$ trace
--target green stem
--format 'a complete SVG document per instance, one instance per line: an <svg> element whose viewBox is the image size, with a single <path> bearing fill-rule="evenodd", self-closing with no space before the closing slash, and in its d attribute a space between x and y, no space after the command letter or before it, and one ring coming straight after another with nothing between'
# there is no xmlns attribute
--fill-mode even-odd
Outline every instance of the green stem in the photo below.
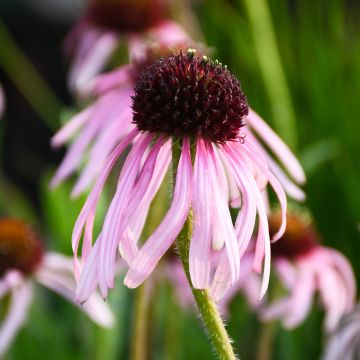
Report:
<svg viewBox="0 0 360 360"><path fill-rule="evenodd" d="M190 241L192 233L192 212L190 211L187 219L178 237L176 242L179 255L181 261L194 297L202 317L206 329L215 351L219 359L233 360L236 359L231 343L230 337L228 335L216 305L209 295L208 290L199 290L193 288L190 277L189 264L189 255ZM174 141L172 148L173 158L173 179L176 179L177 166L179 161L181 150L180 146ZM192 155L194 152L194 146L192 146Z"/></svg>
<svg viewBox="0 0 360 360"><path fill-rule="evenodd" d="M259 360L268 360L272 359L273 347L274 339L276 332L277 325L276 321L272 321L262 325L262 326L258 342L256 359Z"/></svg>
<svg viewBox="0 0 360 360"><path fill-rule="evenodd" d="M133 331L132 337L131 360L147 360L147 346L148 314L148 298L147 300L148 291L147 290L148 282L146 282L135 290L134 318Z"/></svg>
<svg viewBox="0 0 360 360"><path fill-rule="evenodd" d="M274 120L274 126L281 136L295 149L297 145L297 134L295 113L293 107L290 93L282 64L280 54L277 45L275 33L267 0L243 0L246 6L253 32L254 42L257 58L268 95L272 105L272 112Z"/></svg>
<svg viewBox="0 0 360 360"><path fill-rule="evenodd" d="M31 62L27 58L10 34L4 23L0 17L0 42L1 46L0 57L0 65L20 92L48 127L54 131L57 127L57 121L62 105L53 92L45 82Z"/></svg>

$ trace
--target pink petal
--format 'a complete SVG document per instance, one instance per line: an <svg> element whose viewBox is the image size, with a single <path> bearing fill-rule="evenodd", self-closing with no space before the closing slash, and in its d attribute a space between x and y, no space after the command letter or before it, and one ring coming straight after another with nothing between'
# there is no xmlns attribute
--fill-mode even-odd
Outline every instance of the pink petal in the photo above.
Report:
<svg viewBox="0 0 360 360"><path fill-rule="evenodd" d="M37 280L42 284L60 295L71 302L75 303L75 294L76 284L72 273L68 268L68 264L64 263L65 267L61 270L60 267L56 272L52 267L48 268L45 266L37 272ZM99 325L108 328L113 326L115 322L114 316L109 307L103 301L98 294L94 294L83 306L79 307L81 309L95 322Z"/></svg>
<svg viewBox="0 0 360 360"><path fill-rule="evenodd" d="M261 138L268 146L277 156L291 175L297 182L301 184L305 182L306 178L303 170L300 164L289 148L285 144L280 138L269 126L260 116L250 109L247 119L252 128L261 136Z"/></svg>
<svg viewBox="0 0 360 360"><path fill-rule="evenodd" d="M249 191L252 191L256 198L256 200L259 217L258 235L257 240L254 264L254 268L258 271L260 271L261 264L264 254L265 256L263 275L263 281L261 295L262 297L264 295L267 289L269 281L270 271L271 252L270 248L269 229L266 211L261 194L255 181L252 176L252 172L247 167L242 155L239 151L235 152L236 146L239 144L232 146L228 144L223 147L233 168L235 174L239 177L241 172L246 177L250 187Z"/></svg>
<svg viewBox="0 0 360 360"><path fill-rule="evenodd" d="M124 230L123 225L124 216L126 213L127 207L131 198L134 185L140 167L140 163L146 149L153 138L153 134L144 135L136 142L128 155L122 170L120 176L116 192L110 205L103 224L99 258L99 284L103 297L107 297L108 288L113 288L115 269L115 265L116 253L119 242Z"/></svg>
<svg viewBox="0 0 360 360"><path fill-rule="evenodd" d="M92 87L92 93L99 95L119 87L122 86L126 86L132 82L133 78L133 65L124 65L108 73L102 74L96 77L93 82Z"/></svg>
<svg viewBox="0 0 360 360"><path fill-rule="evenodd" d="M51 141L51 145L55 148L59 147L63 145L70 140L73 135L84 125L85 125L92 113L96 107L96 103L82 111L66 122L66 124L52 137Z"/></svg>
<svg viewBox="0 0 360 360"><path fill-rule="evenodd" d="M94 78L97 73L99 73L104 66L115 49L118 41L117 35L113 33L103 33L95 42L92 48L88 51L86 55L80 59L81 62L76 65L76 73L70 71L70 79L72 80L72 84L70 84L73 89L81 94L83 92L88 93L89 91L86 86Z"/></svg>
<svg viewBox="0 0 360 360"><path fill-rule="evenodd" d="M209 176L212 186L212 211L213 233L214 241L220 243L224 241L231 271L231 280L233 284L238 279L240 271L240 261L238 245L235 232L226 198L219 187L216 174L216 159L214 156L212 145L208 143L209 163Z"/></svg>
<svg viewBox="0 0 360 360"><path fill-rule="evenodd" d="M265 174L274 190L279 200L281 208L282 220L280 227L277 233L273 235L273 240L275 241L282 237L285 231L286 227L286 221L287 203L286 196L282 187L278 181L274 176L268 169L265 164L260 161L257 155L253 152L251 150L245 143L241 150L255 163L256 163L260 170Z"/></svg>
<svg viewBox="0 0 360 360"><path fill-rule="evenodd" d="M26 320L27 313L33 297L33 293L31 284L24 282L23 284L12 288L11 291L11 299L8 310L2 323L0 327L0 357L3 357L5 353L11 344L15 337L17 332Z"/></svg>
<svg viewBox="0 0 360 360"><path fill-rule="evenodd" d="M211 248L211 201L209 194L211 191L211 184L209 180L210 175L207 156L208 157L203 140L198 138L194 165L193 184L193 193L192 206L194 214L194 218L193 222L194 226L190 245L189 256L189 262L191 281L195 289L204 289L209 288L211 258L210 260Z"/></svg>
<svg viewBox="0 0 360 360"><path fill-rule="evenodd" d="M78 271L77 257L77 253L81 235L84 227L89 217L93 219L95 212L97 204L99 198L107 178L121 153L122 153L138 133L135 129L127 136L124 139L114 150L91 192L84 205L81 211L75 224L72 236L72 245L75 256L75 272Z"/></svg>
<svg viewBox="0 0 360 360"><path fill-rule="evenodd" d="M151 273L162 256L169 248L176 238L183 226L187 217L189 211L191 199L191 161L189 141L186 137L183 142L182 152L179 163L177 173L173 199L170 207L164 219L156 230L145 243L138 255L132 263L124 281L125 285L131 288L139 286Z"/></svg>

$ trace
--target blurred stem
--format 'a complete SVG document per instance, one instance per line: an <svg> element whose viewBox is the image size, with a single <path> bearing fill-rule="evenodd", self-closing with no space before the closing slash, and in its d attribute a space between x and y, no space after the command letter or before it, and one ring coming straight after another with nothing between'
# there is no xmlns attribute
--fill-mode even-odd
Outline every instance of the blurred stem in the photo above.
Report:
<svg viewBox="0 0 360 360"><path fill-rule="evenodd" d="M148 328L148 307L149 303L147 298L148 292L148 286L149 282L145 281L140 287L135 290L134 318L133 332L132 337L131 360L147 360L147 342L148 336L147 332Z"/></svg>
<svg viewBox="0 0 360 360"><path fill-rule="evenodd" d="M281 60L277 44L276 37L267 0L243 0L246 6L253 34L255 50L260 69L271 104L275 128L281 137L293 148L297 148L297 137L296 120L290 93Z"/></svg>
<svg viewBox="0 0 360 360"><path fill-rule="evenodd" d="M272 321L267 323L262 326L258 342L256 359L259 360L271 360L272 358L274 338L276 333L277 324L276 321Z"/></svg>
<svg viewBox="0 0 360 360"><path fill-rule="evenodd" d="M0 65L14 84L30 105L49 128L53 130L57 129L57 121L62 105L54 93L45 82L31 62L27 58L13 38L0 17L0 42L1 46L0 57Z"/></svg>
<svg viewBox="0 0 360 360"><path fill-rule="evenodd" d="M230 360L235 360L236 358L232 347L230 338L226 330L216 305L209 295L208 290L199 290L193 288L190 276L189 265L189 255L190 241L192 233L192 212L190 211L187 219L178 237L176 242L179 255L181 261L194 297L196 302L209 337L216 353L219 359ZM174 185L181 152L181 147L174 141L172 146L173 162L173 173ZM193 157L194 151L194 145L193 143L191 151Z"/></svg>

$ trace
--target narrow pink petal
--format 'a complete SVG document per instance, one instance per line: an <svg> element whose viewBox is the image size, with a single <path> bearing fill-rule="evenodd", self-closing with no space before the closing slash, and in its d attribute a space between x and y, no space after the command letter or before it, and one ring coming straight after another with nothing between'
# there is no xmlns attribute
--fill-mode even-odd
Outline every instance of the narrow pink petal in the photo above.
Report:
<svg viewBox="0 0 360 360"><path fill-rule="evenodd" d="M141 137L133 147L128 155L122 170L120 176L116 192L105 217L102 232L102 241L100 246L99 267L99 285L103 296L106 296L108 288L113 288L115 268L115 261L117 248L121 237L126 228L123 228L123 222L129 202L131 198L134 185L140 166L141 160L145 151L154 136L150 134Z"/></svg>
<svg viewBox="0 0 360 360"><path fill-rule="evenodd" d="M290 174L297 182L301 184L305 182L306 178L302 167L296 158L291 151L280 138L269 126L260 116L250 109L247 119L249 123L261 137L261 138L276 155L283 164Z"/></svg>
<svg viewBox="0 0 360 360"><path fill-rule="evenodd" d="M26 320L27 313L33 297L33 293L31 284L24 282L22 285L12 288L11 293L11 299L8 310L2 323L0 327L0 357L3 357L5 353L10 346L15 337L17 332Z"/></svg>
<svg viewBox="0 0 360 360"><path fill-rule="evenodd" d="M211 257L211 200L209 194L211 191L211 186L207 154L203 140L198 138L194 165L193 182L193 193L192 206L194 214L194 225L189 252L189 264L191 280L195 289L204 289L209 288Z"/></svg>
<svg viewBox="0 0 360 360"><path fill-rule="evenodd" d="M347 305L347 309L350 310L354 305L356 294L356 280L350 263L345 256L344 256L339 252L333 249L329 248L322 247L322 251L329 255L330 259L331 257L332 264L337 270L339 274L343 279L344 285L347 289L347 299L348 297Z"/></svg>
<svg viewBox="0 0 360 360"><path fill-rule="evenodd" d="M216 174L216 159L214 156L214 151L211 144L208 144L209 160L209 177L212 184L212 205L213 237L214 237L213 241L220 243L224 241L231 271L232 284L238 279L240 271L240 261L238 244L227 201L223 193L219 187L219 185Z"/></svg>
<svg viewBox="0 0 360 360"><path fill-rule="evenodd" d="M245 143L241 150L255 163L256 163L260 170L265 174L274 190L279 200L281 208L282 220L280 227L277 233L273 235L273 240L275 241L282 237L285 231L286 227L286 222L287 202L285 193L282 187L278 181L274 176L268 169L251 150Z"/></svg>
<svg viewBox="0 0 360 360"><path fill-rule="evenodd" d="M179 163L177 173L173 199L170 207L164 219L159 226L146 242L131 265L124 281L125 285L131 288L139 286L151 273L162 256L169 248L176 238L183 226L187 217L189 211L191 200L191 188L192 178L191 169L192 165L191 161L189 140L186 137L183 142L182 152Z"/></svg>
<svg viewBox="0 0 360 360"><path fill-rule="evenodd" d="M326 310L325 325L325 329L329 332L334 329L342 317L347 311L347 307L348 299L345 285L343 280L334 268L329 264L327 264L319 258L315 255L312 261L316 274L320 295L324 306Z"/></svg>
<svg viewBox="0 0 360 360"><path fill-rule="evenodd" d="M304 201L306 198L306 196L302 189L299 188L296 184L292 182L276 162L270 157L267 158L269 164L269 168L270 170L278 180L284 189L287 194L295 200L300 201Z"/></svg>
<svg viewBox="0 0 360 360"><path fill-rule="evenodd" d="M82 172L72 191L72 196L76 197L84 191L93 181L100 172L114 147L129 133L134 129L134 125L131 122L131 110L129 105L116 120L107 126L107 128L98 135L96 140L93 145L85 168Z"/></svg>
<svg viewBox="0 0 360 360"><path fill-rule="evenodd" d="M75 301L78 303L82 304L88 300L90 296L94 293L97 287L99 281L98 276L98 262L101 234L100 234L87 260L86 260L79 279L77 289L76 288Z"/></svg>
<svg viewBox="0 0 360 360"><path fill-rule="evenodd" d="M133 65L123 65L115 70L98 76L94 80L92 86L92 90L91 92L95 94L100 95L108 91L121 86L126 86L130 83L132 83L133 76L132 72L134 72Z"/></svg>
<svg viewBox="0 0 360 360"><path fill-rule="evenodd" d="M62 271L53 271L52 267L49 270L46 266L39 270L37 274L37 279L41 284L57 293L66 299L75 304L75 294L76 284L72 272L68 270L67 264ZM83 306L79 307L82 310L95 322L99 325L108 328L113 326L115 322L114 316L109 307L104 302L96 292L87 301Z"/></svg>
<svg viewBox="0 0 360 360"><path fill-rule="evenodd" d="M270 274L270 268L271 254L268 223L266 211L261 194L255 181L252 176L252 174L247 167L241 153L235 151L237 143L235 146L225 145L224 148L233 167L235 174L243 173L243 174L247 179L252 192L255 195L259 217L258 235L255 255L254 266L255 269L260 270L262 260L264 256L263 281L261 295L262 297L265 293L268 286Z"/></svg>
<svg viewBox="0 0 360 360"><path fill-rule="evenodd" d="M103 33L96 41L93 46L90 50L82 60L81 66L78 67L77 73L74 77L73 89L80 93L85 92L86 95L89 91L86 87L96 74L100 72L105 65L109 58L111 54L115 49L118 41L117 35L113 33Z"/></svg>
<svg viewBox="0 0 360 360"><path fill-rule="evenodd" d="M126 148L135 137L139 133L134 129L114 150L91 192L84 205L81 211L75 224L72 236L72 245L73 251L75 255L75 268L77 267L76 263L77 253L81 235L88 218L92 219L95 213L96 207L105 182L117 160L120 155Z"/></svg>
<svg viewBox="0 0 360 360"><path fill-rule="evenodd" d="M92 109L86 124L82 131L74 142L70 147L51 182L51 186L55 187L62 181L73 173L80 164L86 151L92 140L96 137L98 132L103 128L105 128L108 121L112 120L117 111L117 107L112 106L117 99L117 92L112 92L103 97L98 100Z"/></svg>
<svg viewBox="0 0 360 360"><path fill-rule="evenodd" d="M315 283L314 275L312 271L306 267L302 267L299 269L299 273L297 281L292 291L291 298L291 302L289 306L288 313L283 320L284 326L289 329L293 328L297 326L303 322L310 311L314 294L316 284Z"/></svg>
<svg viewBox="0 0 360 360"><path fill-rule="evenodd" d="M55 148L59 147L63 145L68 141L69 141L74 134L87 122L95 107L96 107L96 103L82 111L76 115L71 119L52 137L51 141L51 145Z"/></svg>
<svg viewBox="0 0 360 360"><path fill-rule="evenodd" d="M297 272L294 265L288 260L284 258L277 258L274 265L276 269L278 275L283 284L286 288L291 289L295 286L297 279Z"/></svg>

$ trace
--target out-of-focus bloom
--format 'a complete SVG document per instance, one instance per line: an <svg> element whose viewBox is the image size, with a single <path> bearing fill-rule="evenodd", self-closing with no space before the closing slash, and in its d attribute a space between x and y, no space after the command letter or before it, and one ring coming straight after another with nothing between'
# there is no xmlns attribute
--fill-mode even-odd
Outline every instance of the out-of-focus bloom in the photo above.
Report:
<svg viewBox="0 0 360 360"><path fill-rule="evenodd" d="M210 288L213 272L216 279L232 284L240 277L240 259L248 247L258 215L258 228L253 266L260 273L264 262L264 274L261 294L266 291L270 269L270 240L266 208L262 195L267 183L271 184L281 203L283 221L273 239L277 239L284 233L286 218L286 197L282 187L270 168L269 156L245 125L245 120L253 127L285 165L292 176L300 182L305 179L300 165L286 146L253 111L249 111L247 101L236 78L220 63L211 61L205 57L197 57L194 51L189 50L187 54L181 53L162 58L145 69L136 85L133 101L133 121L136 127L114 150L101 173L76 222L73 234L73 248L75 255L75 275L80 278L77 294L77 301L84 302L99 284L103 297L107 297L108 289L114 287L115 262L118 249L130 268L124 281L129 288L137 287L150 275L161 258L171 246L182 228L191 208L194 214L194 228L191 241L189 261L192 285L197 289ZM162 222L139 250L138 242L150 205L168 170L172 158L176 172L174 193L170 207ZM118 180L117 189L106 215L101 233L92 247L92 237L94 217L98 200L109 173L119 157L132 141L134 145L127 156ZM241 207L234 227L229 210L228 203ZM85 227L82 249L82 263L77 258L81 236ZM172 149L178 148L179 159L172 157ZM214 253L218 254L218 262L213 265L211 259Z"/></svg>
<svg viewBox="0 0 360 360"><path fill-rule="evenodd" d="M17 332L26 320L28 310L33 298L33 282L37 282L59 294L68 300L74 302L76 284L73 275L73 268L71 259L56 253L44 253L37 234L26 224L16 219L0 219L0 301L9 296L9 304L8 309L0 326L0 357L2 357L15 337ZM80 308L96 323L105 327L111 327L114 322L113 314L98 294L94 294L86 304Z"/></svg>
<svg viewBox="0 0 360 360"><path fill-rule="evenodd" d="M186 51L190 45L194 45L189 39L171 44L159 43L151 44L134 58L131 64L123 66L111 72L96 77L91 83L89 95L96 97L96 101L87 108L70 120L66 124L52 139L52 147L62 146L76 136L66 155L53 178L51 185L55 187L74 172L86 160L86 164L73 190L72 195L76 196L87 188L93 181L104 166L111 152L118 143L136 127L132 122L132 113L131 104L135 85L140 75L144 69L163 56L171 54L182 49ZM196 45L201 52L205 52L201 45Z"/></svg>
<svg viewBox="0 0 360 360"><path fill-rule="evenodd" d="M301 324L305 319L310 311L315 293L319 292L322 304L326 311L325 322L325 330L332 331L342 316L351 310L354 305L356 290L356 285L351 266L346 258L336 250L320 245L318 235L308 215L295 212L287 215L287 228L283 237L277 242L272 245L273 264L278 277L288 294L268 304L266 300L262 306L261 315L262 319L266 321L276 319L280 319L286 328L293 328ZM274 233L281 220L280 214L270 217L270 232ZM253 277L251 281L257 281Z"/></svg>
<svg viewBox="0 0 360 360"><path fill-rule="evenodd" d="M360 307L358 304L352 312L345 316L343 318L337 327L332 333L327 341L324 353L321 360L356 360L360 359Z"/></svg>
<svg viewBox="0 0 360 360"><path fill-rule="evenodd" d="M128 44L131 56L139 53L147 41L159 41L172 43L187 36L183 29L175 23L166 19L166 0L89 0L84 16L69 34L65 44L66 51L73 58L69 76L69 85L72 90L81 95L87 91L87 87L94 76L102 71L117 47L120 41L124 41Z"/></svg>

